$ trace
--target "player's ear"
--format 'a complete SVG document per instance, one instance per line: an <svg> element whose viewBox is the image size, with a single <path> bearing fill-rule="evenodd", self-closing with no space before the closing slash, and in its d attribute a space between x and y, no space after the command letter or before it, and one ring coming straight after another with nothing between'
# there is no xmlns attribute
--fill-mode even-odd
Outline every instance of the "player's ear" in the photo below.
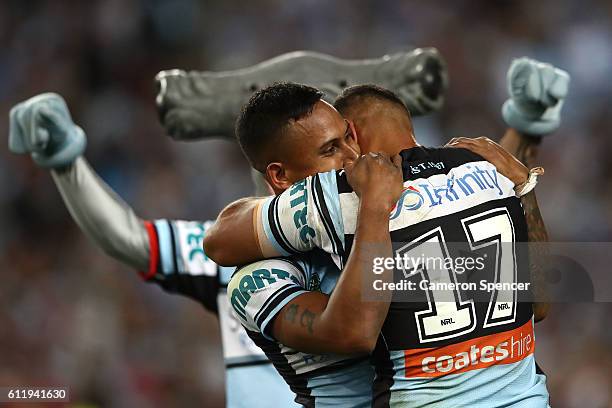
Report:
<svg viewBox="0 0 612 408"><path fill-rule="evenodd" d="M291 181L287 177L287 173L283 163L277 162L272 162L274 163L269 163L266 169L266 178L268 182L273 189L276 194L280 193L288 188L292 185Z"/></svg>
<svg viewBox="0 0 612 408"><path fill-rule="evenodd" d="M354 122L355 121L349 120L351 119L346 119L347 122L352 136L352 138L357 145L359 143L358 136Z"/></svg>

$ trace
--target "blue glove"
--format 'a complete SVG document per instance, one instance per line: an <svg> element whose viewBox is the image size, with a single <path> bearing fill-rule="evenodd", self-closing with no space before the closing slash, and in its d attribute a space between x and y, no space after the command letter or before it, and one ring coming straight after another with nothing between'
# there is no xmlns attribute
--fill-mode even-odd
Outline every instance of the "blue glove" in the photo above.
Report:
<svg viewBox="0 0 612 408"><path fill-rule="evenodd" d="M504 104L502 108L502 115L507 125L523 133L540 136L553 132L559 127L561 120L561 110L569 89L570 77L568 73L549 64L524 57L513 61L507 74L507 84L510 97Z"/></svg>
<svg viewBox="0 0 612 408"><path fill-rule="evenodd" d="M83 153L86 145L86 138L82 129L73 123L67 106L62 97L54 93L44 93L31 98L14 106L10 112L9 151L20 154L30 153L33 159L39 166L47 168L57 168L67 166Z"/></svg>

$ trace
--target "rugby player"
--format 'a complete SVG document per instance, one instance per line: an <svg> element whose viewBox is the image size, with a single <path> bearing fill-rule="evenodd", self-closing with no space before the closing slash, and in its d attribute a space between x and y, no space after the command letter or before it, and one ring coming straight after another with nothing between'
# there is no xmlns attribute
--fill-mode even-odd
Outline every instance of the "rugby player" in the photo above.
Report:
<svg viewBox="0 0 612 408"><path fill-rule="evenodd" d="M82 155L86 142L85 133L72 122L65 102L57 95L47 94L35 97L12 108L9 147L14 153L31 153L36 164L50 169L56 184L71 214L81 229L109 255L138 270L146 281L158 284L167 292L181 294L194 299L219 317L226 371L227 406L232 407L270 406L270 401L282 406L291 406L295 397L270 363L261 349L252 342L236 319L225 294L227 283L234 268L219 267L203 254L201 243L210 222L171 220L144 221L98 177ZM223 124L232 118L233 107L256 84L271 82L272 78L292 79L299 76L310 83L323 86L333 95L338 94L344 84L370 80L394 86L417 113L424 114L442 105L446 81L446 69L443 61L435 49L416 49L373 60L347 61L316 53L299 52L283 55L244 70L223 73L164 71L156 78L161 88L157 100L162 121L173 138L184 139L186 134L209 135L203 128L216 135L224 128ZM260 195L269 195L269 190L261 177L254 177ZM216 98L212 89L218 89L220 93Z"/></svg>
<svg viewBox="0 0 612 408"><path fill-rule="evenodd" d="M57 94L41 94L15 106L11 111L10 147L13 152L32 152L35 162L42 167L51 169L51 174L68 210L82 231L110 256L139 271L144 281L157 284L166 292L184 295L198 302L207 310L218 315L223 345L223 352L226 371L226 403L228 407L267 406L272 394L281 406L296 406L293 401L295 396L278 374L260 348L253 344L237 321L226 300L225 289L234 268L219 267L205 255L202 249L202 241L210 222L159 219L151 221L141 219L94 171L82 155L86 140L86 134L72 122L66 103ZM47 143L48 149L39 148ZM256 384L251 380L257 378Z"/></svg>
<svg viewBox="0 0 612 408"><path fill-rule="evenodd" d="M378 376L375 388L376 405L403 403L412 406L426 406L443 401L450 406L465 405L547 406L548 397L543 376L536 374L533 352L532 308L530 303L505 302L507 312L491 313L470 301L456 303L436 302L432 304L422 305L429 315L418 309L393 305L382 331L384 343L375 360ZM525 215L516 194L524 195L534 187L534 173L521 172L521 166L506 156L504 160L514 165L509 174L465 150L427 149L416 146L408 112L399 101L375 88L362 87L344 98L345 110L369 102L365 111L379 113L380 126L363 140L392 154L403 149L405 184L414 189L409 183L419 181L425 192L416 191L422 200L408 206L408 211L398 204L396 222L392 215L391 230L395 240L420 242L424 237L444 245L444 232L455 241L468 242L460 225L469 229L473 246L500 233L504 241L528 241ZM309 250L316 245L335 255L338 266L343 267L359 226L356 210L362 204L352 192L344 174L331 173L307 178L273 199L262 202L243 201L231 206L221 216L205 244L211 255L221 263L244 262L249 257L281 255ZM337 287L331 297L319 296L320 303L311 302L316 296L303 292L317 276L306 268L281 268L280 260L274 265L261 262L238 270L230 284L229 295L233 305L249 332L284 371L285 379L302 381L306 387L300 396L310 405L319 404L320 397L310 383L322 386L315 370L306 380L295 363L293 347L335 351L344 340L329 338L331 323L324 322L331 306L352 292ZM324 122L325 111L332 118L332 110L319 101L309 110L286 115L281 140L276 134L274 155L281 158L283 149L292 150L298 164L272 161L264 146L258 150L242 139L243 148L256 168L264 163L267 179L277 191L287 188L299 173L314 168L307 159L326 152L318 149L321 139L308 132ZM321 128L342 134L342 121L336 117ZM529 281L529 271L518 261L520 279ZM221 238L227 243L222 252L215 252L215 242ZM337 376L335 387L346 394L350 391ZM507 347L520 337L516 354ZM331 152L343 145L337 139L330 144ZM449 319L452 325L442 328L436 321ZM424 192L431 200L427 211L423 205ZM352 134L351 123L347 123L344 135ZM301 146L303 150L292 149L288 140ZM330 293L334 283L331 278L325 293ZM445 354L454 350L457 362ZM351 301L359 304L359 290ZM239 122L238 135L246 136ZM491 230L491 226L506 229L501 232ZM469 343L471 355L462 351ZM390 114L391 125L382 125ZM464 183L470 177L477 186ZM232 233L241 237L239 242L232 239ZM504 344L498 353L490 350ZM554 87L558 77L547 83ZM364 330L373 327L366 322ZM423 365L410 365L423 360Z"/></svg>

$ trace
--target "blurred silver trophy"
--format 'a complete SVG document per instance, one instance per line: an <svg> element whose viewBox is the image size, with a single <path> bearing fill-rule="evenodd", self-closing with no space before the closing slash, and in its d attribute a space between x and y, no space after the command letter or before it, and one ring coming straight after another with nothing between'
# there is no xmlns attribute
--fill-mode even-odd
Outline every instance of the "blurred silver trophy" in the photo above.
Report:
<svg viewBox="0 0 612 408"><path fill-rule="evenodd" d="M346 60L319 53L304 51L287 53L244 69L220 72L196 71L187 72L177 69L161 71L156 77L158 92L156 99L160 120L169 135L176 140L194 140L212 137L232 138L234 133L234 123L242 107L254 92L275 82L292 81L313 86L325 92L325 100L331 102L347 87L360 84L375 84L394 91L406 104L413 115L423 115L438 110L442 107L448 82L446 63L435 48L418 48L410 51L397 53L374 59Z"/></svg>

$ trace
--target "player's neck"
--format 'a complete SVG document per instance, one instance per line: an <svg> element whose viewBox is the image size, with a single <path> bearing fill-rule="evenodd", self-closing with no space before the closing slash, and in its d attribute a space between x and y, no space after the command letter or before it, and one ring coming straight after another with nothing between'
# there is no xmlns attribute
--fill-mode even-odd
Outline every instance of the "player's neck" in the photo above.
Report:
<svg viewBox="0 0 612 408"><path fill-rule="evenodd" d="M403 150L412 148L418 146L418 144L412 132L386 132L378 134L366 143L364 143L365 150L361 153L374 152L382 152L392 156L397 154Z"/></svg>

